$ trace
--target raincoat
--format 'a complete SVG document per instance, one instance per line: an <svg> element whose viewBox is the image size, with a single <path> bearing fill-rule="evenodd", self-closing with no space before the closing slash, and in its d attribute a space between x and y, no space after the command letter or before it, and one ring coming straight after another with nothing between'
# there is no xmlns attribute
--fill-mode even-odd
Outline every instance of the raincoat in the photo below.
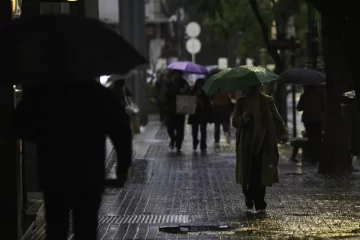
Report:
<svg viewBox="0 0 360 240"><path fill-rule="evenodd" d="M288 130L277 109L273 98L262 93L260 95L260 103L261 119L260 123L255 124L262 124L262 135L259 142L262 146L262 158L261 181L261 185L269 186L270 187L275 183L279 182L278 170L279 156L277 144L281 140L289 137ZM236 182L244 186L249 183L251 171L251 160L254 158L252 149L254 125L253 126L253 121L244 122L243 113L248 106L244 97L242 97L237 100L232 121L232 125L237 129L236 136Z"/></svg>

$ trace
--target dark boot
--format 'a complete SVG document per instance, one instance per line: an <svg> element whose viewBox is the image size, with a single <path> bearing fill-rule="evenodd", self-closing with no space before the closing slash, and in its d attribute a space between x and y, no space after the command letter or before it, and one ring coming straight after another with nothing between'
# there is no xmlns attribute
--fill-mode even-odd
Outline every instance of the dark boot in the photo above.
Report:
<svg viewBox="0 0 360 240"><path fill-rule="evenodd" d="M208 124L205 123L201 124L200 128L201 132L201 140L200 147L202 151L206 150L207 148L207 143L206 145L207 139L207 125Z"/></svg>
<svg viewBox="0 0 360 240"><path fill-rule="evenodd" d="M193 139L193 150L197 150L199 144L199 140L195 139L194 141Z"/></svg>
<svg viewBox="0 0 360 240"><path fill-rule="evenodd" d="M169 146L170 150L173 150L175 146L175 141L171 140Z"/></svg>
<svg viewBox="0 0 360 240"><path fill-rule="evenodd" d="M200 145L200 149L203 151L205 151L207 148L207 146L206 142L202 142Z"/></svg>

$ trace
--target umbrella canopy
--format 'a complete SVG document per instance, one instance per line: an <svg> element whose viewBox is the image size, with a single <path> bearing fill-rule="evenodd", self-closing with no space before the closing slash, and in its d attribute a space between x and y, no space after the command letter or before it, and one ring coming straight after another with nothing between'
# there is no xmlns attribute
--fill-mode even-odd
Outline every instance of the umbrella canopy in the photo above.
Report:
<svg viewBox="0 0 360 240"><path fill-rule="evenodd" d="M217 68L213 68L215 69L211 69L208 74L209 77L216 74L220 72L221 70Z"/></svg>
<svg viewBox="0 0 360 240"><path fill-rule="evenodd" d="M271 71L265 68L261 67L249 66L245 65L237 67L225 69L216 74L211 76L206 82L203 89L208 95L212 95L218 92L231 92L241 88L244 88L277 80L279 79L279 76Z"/></svg>
<svg viewBox="0 0 360 240"><path fill-rule="evenodd" d="M173 70L179 70L187 73L202 74L206 75L208 73L207 69L203 66L187 61L176 61L169 64L167 68Z"/></svg>
<svg viewBox="0 0 360 240"><path fill-rule="evenodd" d="M0 31L2 35L0 50L3 65L2 74L8 76L2 79L3 83L33 83L54 81L55 78L62 81L68 79L88 79L113 74L125 74L130 70L139 65L145 64L147 61L139 52L120 36L116 33L108 28L101 22L97 20L78 16L60 15L43 15L34 17L16 19L1 27Z"/></svg>
<svg viewBox="0 0 360 240"><path fill-rule="evenodd" d="M325 75L321 72L312 69L306 68L294 68L286 71L280 74L281 80L284 83L294 84L305 85L320 85L325 83L326 79Z"/></svg>

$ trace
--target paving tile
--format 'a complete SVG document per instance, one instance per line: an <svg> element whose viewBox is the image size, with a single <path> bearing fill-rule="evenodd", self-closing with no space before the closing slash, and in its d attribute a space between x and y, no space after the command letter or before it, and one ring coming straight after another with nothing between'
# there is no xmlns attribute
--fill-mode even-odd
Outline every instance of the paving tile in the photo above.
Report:
<svg viewBox="0 0 360 240"><path fill-rule="evenodd" d="M280 166L280 183L267 190L268 214L264 217L245 214L245 206L241 188L234 182L235 174L235 154L233 145L227 145L223 137L219 147L213 146L213 126L208 128L208 149L206 153L192 152L190 129L187 125L183 151L179 154L169 151L166 129L152 122L149 133L135 138L134 143L139 153L133 164L133 172L129 181L123 189L106 189L99 214L99 239L217 239L308 239L347 238L360 239L360 173L355 173L350 176L329 177L317 174L316 166L305 163L288 161L291 151L290 146L281 146L280 151L281 155ZM159 227L180 225L195 226L230 225L230 231L205 231L180 234L160 232ZM359 167L359 161L354 164Z"/></svg>

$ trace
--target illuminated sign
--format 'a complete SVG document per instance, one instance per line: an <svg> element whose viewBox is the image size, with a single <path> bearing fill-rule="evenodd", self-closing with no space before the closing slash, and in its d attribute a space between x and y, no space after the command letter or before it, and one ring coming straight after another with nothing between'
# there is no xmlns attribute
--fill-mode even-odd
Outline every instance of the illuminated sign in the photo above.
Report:
<svg viewBox="0 0 360 240"><path fill-rule="evenodd" d="M18 16L21 14L20 6L19 5L19 1L17 0L12 0L12 11L13 15Z"/></svg>

